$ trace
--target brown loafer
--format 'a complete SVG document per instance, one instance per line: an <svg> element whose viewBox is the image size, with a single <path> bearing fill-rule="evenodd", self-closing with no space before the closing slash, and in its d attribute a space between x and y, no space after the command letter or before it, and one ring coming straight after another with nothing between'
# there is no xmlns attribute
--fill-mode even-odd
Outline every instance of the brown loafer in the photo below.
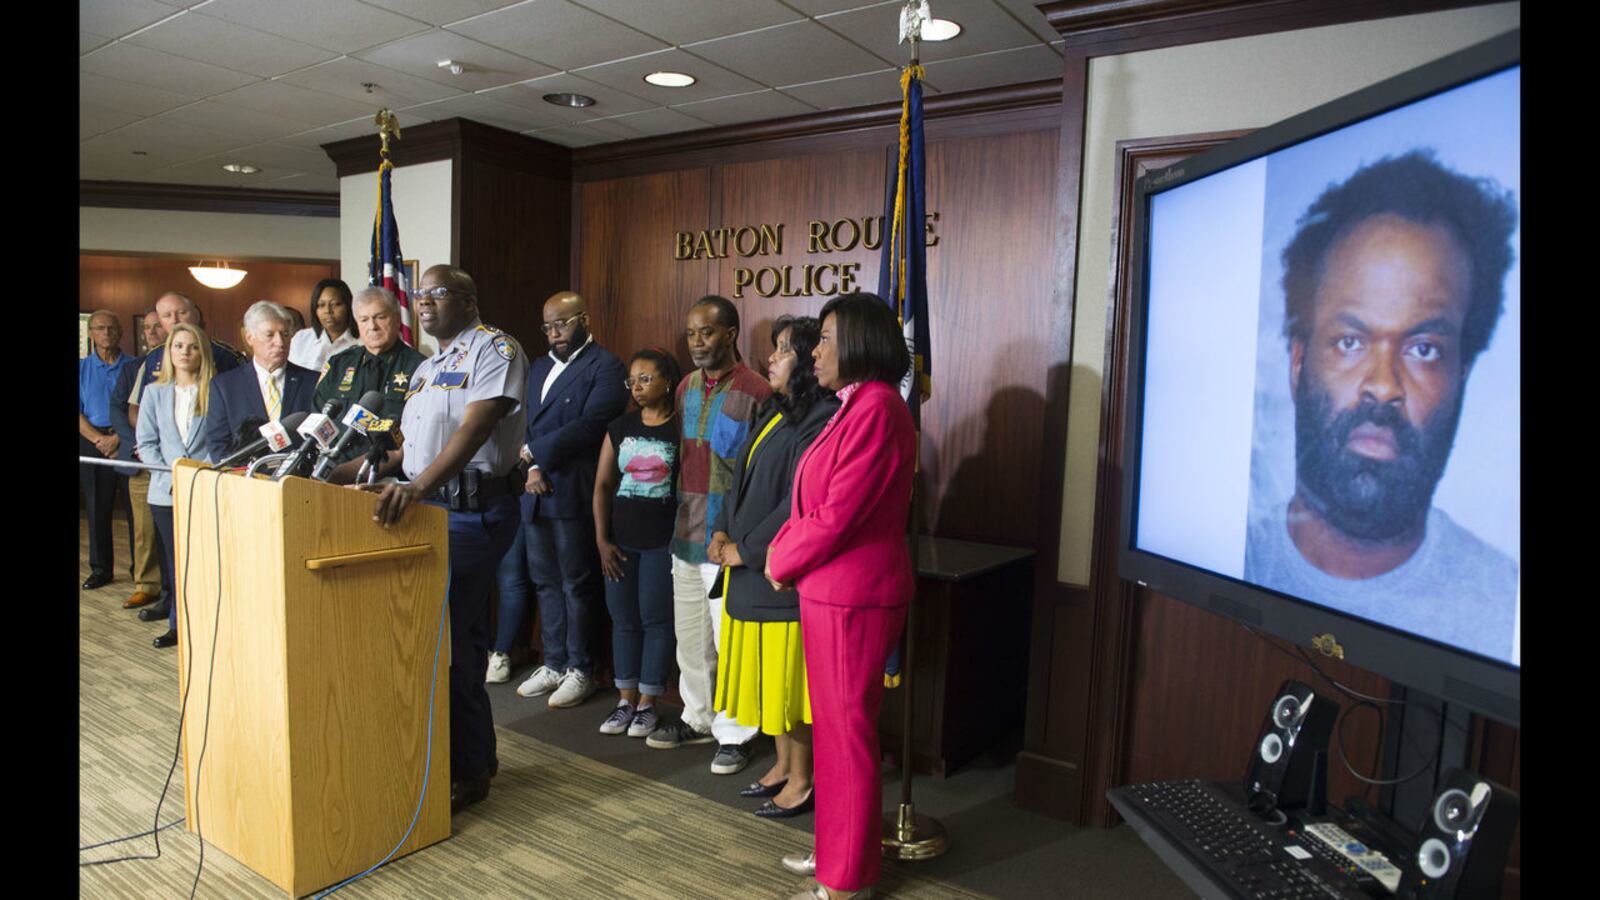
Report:
<svg viewBox="0 0 1600 900"><path fill-rule="evenodd" d="M148 593L143 591L136 592L123 603L123 609L131 609L141 607L154 602L158 599L157 595Z"/></svg>

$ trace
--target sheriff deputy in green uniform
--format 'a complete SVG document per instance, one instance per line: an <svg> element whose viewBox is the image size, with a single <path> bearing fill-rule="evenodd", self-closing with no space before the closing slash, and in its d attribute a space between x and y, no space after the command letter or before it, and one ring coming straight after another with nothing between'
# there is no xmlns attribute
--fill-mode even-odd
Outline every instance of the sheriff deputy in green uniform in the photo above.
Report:
<svg viewBox="0 0 1600 900"><path fill-rule="evenodd" d="M400 340L400 317L398 303L391 292L380 286L370 286L355 294L352 308L361 346L348 348L328 358L316 387L314 405L320 411L330 398L342 401L346 410L369 390L379 391L385 397L382 408L373 412L383 419L391 420L398 426L412 375L426 357ZM336 461L342 463L366 452L361 442L352 440Z"/></svg>

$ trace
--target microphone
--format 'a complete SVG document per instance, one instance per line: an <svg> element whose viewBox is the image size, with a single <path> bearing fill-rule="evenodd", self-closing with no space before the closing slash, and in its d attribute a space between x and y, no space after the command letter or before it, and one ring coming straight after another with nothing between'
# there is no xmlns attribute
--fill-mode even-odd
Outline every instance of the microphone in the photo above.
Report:
<svg viewBox="0 0 1600 900"><path fill-rule="evenodd" d="M238 449L213 467L220 469L236 466L264 450L279 452L289 448L299 441L299 437L294 431L308 415L303 412L294 412L284 416L280 422L266 422L259 426L259 438Z"/></svg>
<svg viewBox="0 0 1600 900"><path fill-rule="evenodd" d="M273 481L279 480L297 471L307 460L315 455L319 449L331 446L336 435L337 427L330 418L342 404L340 400L335 398L328 401L321 412L306 416L296 429L300 435L310 439L303 442L278 468L271 477Z"/></svg>
<svg viewBox="0 0 1600 900"><path fill-rule="evenodd" d="M327 474L337 463L346 446L357 435L366 435L371 424L377 421L377 415L373 410L382 408L383 394L374 390L363 395L356 404L352 405L341 421L346 429L331 448L326 449L311 471L310 478L325 482Z"/></svg>
<svg viewBox="0 0 1600 900"><path fill-rule="evenodd" d="M240 422L235 434L226 451L230 455L236 453L239 449L253 442L259 438L258 429L267 423L266 419L252 416L246 418Z"/></svg>
<svg viewBox="0 0 1600 900"><path fill-rule="evenodd" d="M360 482L364 476L373 477L386 460L389 453L398 450L403 444L403 436L396 422L391 419L383 419L374 423L368 428L367 435L370 449L361 467L358 471L356 481Z"/></svg>

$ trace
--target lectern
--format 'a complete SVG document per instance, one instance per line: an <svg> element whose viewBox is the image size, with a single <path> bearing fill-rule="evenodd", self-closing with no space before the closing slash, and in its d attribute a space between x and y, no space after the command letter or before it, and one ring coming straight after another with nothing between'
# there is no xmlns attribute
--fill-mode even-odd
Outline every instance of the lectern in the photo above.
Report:
<svg viewBox="0 0 1600 900"><path fill-rule="evenodd" d="M372 520L374 495L294 477L279 482L219 473L182 460L173 471L180 686L188 695L182 723L187 828L297 898L367 869L396 845L412 818L432 743L426 799L414 828L396 858L449 837L448 632L438 626L447 588L447 516L432 505L409 508L400 523L384 529ZM430 735L428 707L436 641L441 641Z"/></svg>

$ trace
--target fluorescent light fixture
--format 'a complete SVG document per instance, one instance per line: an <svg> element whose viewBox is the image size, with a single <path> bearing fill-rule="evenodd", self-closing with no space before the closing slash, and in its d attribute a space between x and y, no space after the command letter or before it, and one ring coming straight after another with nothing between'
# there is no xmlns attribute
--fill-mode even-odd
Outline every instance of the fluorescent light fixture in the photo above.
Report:
<svg viewBox="0 0 1600 900"><path fill-rule="evenodd" d="M227 163L220 167L227 172L239 174L253 174L261 171L259 167L248 163Z"/></svg>
<svg viewBox="0 0 1600 900"><path fill-rule="evenodd" d="M225 262L220 261L210 264L203 261L198 265L189 267L189 271L196 280L207 287L220 290L229 289L240 283L247 274L247 270L230 268Z"/></svg>
<svg viewBox="0 0 1600 900"><path fill-rule="evenodd" d="M643 80L652 85L673 88L686 87L696 83L697 79L690 75L683 73L659 71L644 76Z"/></svg>
<svg viewBox="0 0 1600 900"><path fill-rule="evenodd" d="M545 101L555 105L579 108L595 105L595 99L582 94L564 93L550 93L542 95Z"/></svg>
<svg viewBox="0 0 1600 900"><path fill-rule="evenodd" d="M923 23L921 27L921 40L928 42L946 41L954 38L962 32L962 26L955 22L947 19L933 18Z"/></svg>

